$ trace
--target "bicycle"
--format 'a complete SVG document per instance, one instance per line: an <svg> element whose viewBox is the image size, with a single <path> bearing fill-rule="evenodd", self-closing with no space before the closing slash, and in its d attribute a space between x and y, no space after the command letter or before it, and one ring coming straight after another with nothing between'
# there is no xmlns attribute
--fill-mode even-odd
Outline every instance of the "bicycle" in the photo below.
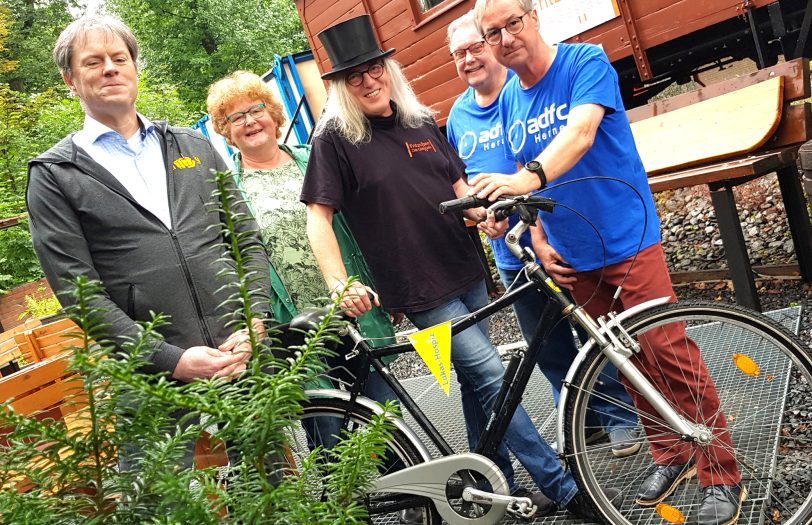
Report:
<svg viewBox="0 0 812 525"><path fill-rule="evenodd" d="M425 524L492 524L508 514L529 519L535 510L528 498L511 497L503 474L491 460L532 374L544 336L563 316L582 327L589 336L567 374L558 406L557 440L559 456L601 516L611 524L682 523L698 503L697 492L684 483L655 506L642 506L633 499L651 461L646 452L624 460L611 457L606 444L587 445L592 398L617 403L638 414L638 436L643 445L659 440L693 441L699 453L706 453L719 437L704 423L710 415L683 413L656 390L632 359L644 341L676 322L698 344L718 392L747 496L737 523L803 525L812 522L812 488L805 472L812 464L812 446L801 432L812 423L812 357L798 337L770 317L733 305L697 301L669 303L667 298L651 300L617 314L610 313L595 320L558 288L528 249L517 245L522 233L534 222L538 210L551 212L556 203L547 197L529 195L499 199L495 204L470 197L440 204L441 213L486 205L504 217L517 211L521 219L507 234L507 245L524 263L528 281L474 313L452 322L453 335L513 303L523 293L545 293L551 299L526 350L513 353L506 368L504 381L486 427L474 452L456 453L380 359L414 350L408 342L372 348L350 324L343 330L357 345L347 358L360 359L359 378L345 388L307 390L308 401L303 405L303 425L291 438L292 452L306 455L315 443L330 441L331 437L311 435L318 425L305 423L312 418L336 418L336 424L349 431L362 427L382 407L359 394L371 367L387 382L441 456L434 459L426 445L402 419L396 419L388 445L392 469L384 470L364 499L372 519L389 523L399 510L418 508ZM634 389L656 409L649 413L601 394L596 385L621 379L603 372L608 363L613 363L624 379L627 389ZM625 494L623 503L615 507L600 489L609 480ZM307 328L321 313L305 312L291 324ZM648 432L639 432L642 421L650 427Z"/></svg>

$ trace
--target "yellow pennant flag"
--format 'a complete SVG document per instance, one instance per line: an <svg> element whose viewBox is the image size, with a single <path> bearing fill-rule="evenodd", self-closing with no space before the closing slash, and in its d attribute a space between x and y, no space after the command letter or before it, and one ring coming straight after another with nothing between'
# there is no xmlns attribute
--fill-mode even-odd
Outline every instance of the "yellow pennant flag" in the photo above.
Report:
<svg viewBox="0 0 812 525"><path fill-rule="evenodd" d="M451 340L451 322L449 321L431 327L406 336L437 380L446 395L449 395Z"/></svg>

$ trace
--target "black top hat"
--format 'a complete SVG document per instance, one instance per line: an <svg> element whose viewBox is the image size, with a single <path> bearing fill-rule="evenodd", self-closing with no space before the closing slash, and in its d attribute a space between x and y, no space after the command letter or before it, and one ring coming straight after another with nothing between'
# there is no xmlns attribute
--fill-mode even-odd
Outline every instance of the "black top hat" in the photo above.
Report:
<svg viewBox="0 0 812 525"><path fill-rule="evenodd" d="M332 79L340 73L369 61L388 56L394 52L394 48L385 51L381 50L374 36L370 15L362 15L341 22L324 30L317 35L324 46L333 68L321 76L322 79Z"/></svg>

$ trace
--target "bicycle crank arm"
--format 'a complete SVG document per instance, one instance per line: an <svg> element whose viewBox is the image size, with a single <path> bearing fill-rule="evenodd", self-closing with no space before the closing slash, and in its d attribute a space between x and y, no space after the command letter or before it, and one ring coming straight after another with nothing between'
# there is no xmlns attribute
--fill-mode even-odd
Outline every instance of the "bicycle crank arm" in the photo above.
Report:
<svg viewBox="0 0 812 525"><path fill-rule="evenodd" d="M512 498L508 496L509 488L503 473L491 460L481 455L470 453L462 453L443 457L403 469L380 478L375 481L369 492L390 492L416 495L431 499L441 517L450 525L492 525L500 522L511 503L515 500L522 500L528 498ZM446 487L448 480L458 472L466 470L476 472L488 481L494 493L476 492L492 497L491 506L482 516L472 518L460 515L449 503L446 496ZM468 490L467 486L463 493Z"/></svg>
<svg viewBox="0 0 812 525"><path fill-rule="evenodd" d="M471 487L466 487L463 491L462 498L466 501L483 505L493 505L498 503L506 505L506 512L516 518L528 520L534 517L538 509L532 502L531 498L523 497L506 496L476 489Z"/></svg>

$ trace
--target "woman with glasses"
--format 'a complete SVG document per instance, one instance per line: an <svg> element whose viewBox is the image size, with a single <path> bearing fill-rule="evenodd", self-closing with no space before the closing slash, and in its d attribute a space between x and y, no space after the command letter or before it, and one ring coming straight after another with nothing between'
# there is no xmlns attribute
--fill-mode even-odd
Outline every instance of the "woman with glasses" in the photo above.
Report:
<svg viewBox="0 0 812 525"><path fill-rule="evenodd" d="M306 238L305 208L298 199L310 154L310 146L277 144L285 118L281 104L260 77L250 72L238 71L210 85L207 104L216 132L224 136L228 144L238 149L233 158L236 167L235 179L259 225L271 262L271 308L276 322L287 323L302 308L323 306L329 293L321 277L318 266ZM363 279L369 275L365 262L342 217L337 213L332 225L351 274ZM375 344L392 343L394 332L388 317L381 309L374 309L359 320L359 329ZM395 397L394 392L375 374L371 374L365 395L382 402ZM334 366L351 367L339 356L327 362ZM349 381L353 379L343 370L330 373Z"/></svg>
<svg viewBox="0 0 812 525"><path fill-rule="evenodd" d="M318 35L329 57L333 68L321 77L331 81L324 114L317 125L311 161L306 174L301 198L307 205L308 238L329 289L343 289L348 272L340 259L330 222L337 211L344 215L370 266L375 282L356 282L343 297L342 304L351 315L361 315L379 302L368 295L374 289L387 312L406 315L417 328L425 329L478 309L488 303L483 271L460 216L439 214L438 203L466 195L469 189L463 177L465 166L434 122L431 110L420 104L396 62L387 57L395 50L381 51L374 36L367 14L334 25ZM487 336L487 320L452 337L451 355L463 397L463 411L469 433L480 428L479 420L494 404L505 370ZM505 441L549 500L540 513L549 513L559 506L588 518L588 502L581 496L571 476L563 470L553 450L544 441L521 405L507 428ZM476 443L477 433L468 441Z"/></svg>

